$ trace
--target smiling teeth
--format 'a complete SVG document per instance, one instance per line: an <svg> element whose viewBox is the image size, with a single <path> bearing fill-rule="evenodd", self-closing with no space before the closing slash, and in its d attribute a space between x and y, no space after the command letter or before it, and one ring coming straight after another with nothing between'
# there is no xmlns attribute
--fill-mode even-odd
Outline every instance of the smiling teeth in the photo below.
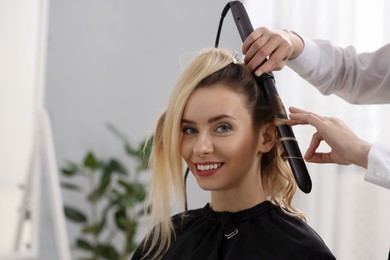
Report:
<svg viewBox="0 0 390 260"><path fill-rule="evenodd" d="M218 164L202 165L197 165L197 169L201 171L204 171L216 169L222 166L221 165L220 163Z"/></svg>

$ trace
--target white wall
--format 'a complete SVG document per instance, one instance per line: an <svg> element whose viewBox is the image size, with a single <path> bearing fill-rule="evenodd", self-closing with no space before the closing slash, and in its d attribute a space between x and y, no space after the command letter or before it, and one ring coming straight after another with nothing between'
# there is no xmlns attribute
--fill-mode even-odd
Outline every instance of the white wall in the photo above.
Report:
<svg viewBox="0 0 390 260"><path fill-rule="evenodd" d="M110 134L105 125L109 121L126 133L131 141L136 144L149 134L155 120L166 104L170 90L181 71L179 60L182 55L186 58L202 48L213 46L221 12L227 1L213 0L182 1L178 0L159 1L101 0L52 0L50 5L46 100L52 123L58 164L62 166L68 160L80 161L87 150L92 149L101 157L115 156L127 160L119 141ZM239 36L230 14L226 19L219 46L240 50L241 46ZM190 207L203 206L207 196L196 200L189 191ZM72 203L79 198L69 193L64 193L66 202ZM69 224L70 242L77 231L75 225ZM47 246L44 259L50 259L51 247Z"/></svg>

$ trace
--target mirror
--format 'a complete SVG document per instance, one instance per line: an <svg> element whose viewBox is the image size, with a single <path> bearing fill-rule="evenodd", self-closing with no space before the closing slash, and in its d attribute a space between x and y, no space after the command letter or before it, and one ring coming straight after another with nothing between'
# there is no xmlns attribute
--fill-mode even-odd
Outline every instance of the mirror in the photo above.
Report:
<svg viewBox="0 0 390 260"><path fill-rule="evenodd" d="M36 196L32 192L34 181L32 177L28 181L33 146L35 97L38 68L38 58L37 54L38 46L38 32L41 13L40 7L41 1L6 0L8 1L0 1L0 35L1 39L0 46L0 68L2 72L0 76L0 144L1 169L0 182L0 205L3 210L1 214L2 230L2 235L0 239L0 256L16 253L26 255L35 251L35 242L33 238L35 234L36 219L34 210Z"/></svg>
<svg viewBox="0 0 390 260"><path fill-rule="evenodd" d="M61 259L70 259L69 245L67 239L60 192L49 120L43 105L44 89L46 40L48 0L2 0L0 4L0 105L0 168L0 201L1 211L0 216L2 235L0 239L0 259L39 259L39 211L40 189L46 188L49 193L51 213L54 223L53 227L59 255ZM41 178L45 178L46 187L41 187Z"/></svg>

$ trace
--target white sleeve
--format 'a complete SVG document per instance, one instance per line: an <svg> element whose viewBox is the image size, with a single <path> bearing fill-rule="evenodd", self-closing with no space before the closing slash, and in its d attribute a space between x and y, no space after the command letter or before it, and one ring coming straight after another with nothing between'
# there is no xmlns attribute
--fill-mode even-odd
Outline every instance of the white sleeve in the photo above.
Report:
<svg viewBox="0 0 390 260"><path fill-rule="evenodd" d="M368 164L367 171L364 178L367 181L385 188L390 189L390 149L384 146L377 143L372 144L372 145L368 155Z"/></svg>
<svg viewBox="0 0 390 260"><path fill-rule="evenodd" d="M326 95L335 94L351 103L360 104L377 104L390 102L390 43L373 52L369 53L357 53L354 47L351 46L344 48L333 46L329 41L321 40L311 40L304 37L305 47L302 53L295 59L288 61L287 65L305 79L313 85L322 93Z"/></svg>

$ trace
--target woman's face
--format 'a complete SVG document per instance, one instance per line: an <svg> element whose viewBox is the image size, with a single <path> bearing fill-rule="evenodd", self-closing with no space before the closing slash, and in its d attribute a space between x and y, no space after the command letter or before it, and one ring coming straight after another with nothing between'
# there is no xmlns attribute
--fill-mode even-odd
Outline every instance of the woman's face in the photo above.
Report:
<svg viewBox="0 0 390 260"><path fill-rule="evenodd" d="M230 89L223 84L217 84L209 87L200 88L194 91L190 97L185 107L182 118L181 127L182 133L181 154L192 172L195 176L200 187L205 190L216 191L224 191L244 189L249 185L260 182L260 158L261 154L258 149L259 135L253 129L251 116L244 103L243 97Z"/></svg>

